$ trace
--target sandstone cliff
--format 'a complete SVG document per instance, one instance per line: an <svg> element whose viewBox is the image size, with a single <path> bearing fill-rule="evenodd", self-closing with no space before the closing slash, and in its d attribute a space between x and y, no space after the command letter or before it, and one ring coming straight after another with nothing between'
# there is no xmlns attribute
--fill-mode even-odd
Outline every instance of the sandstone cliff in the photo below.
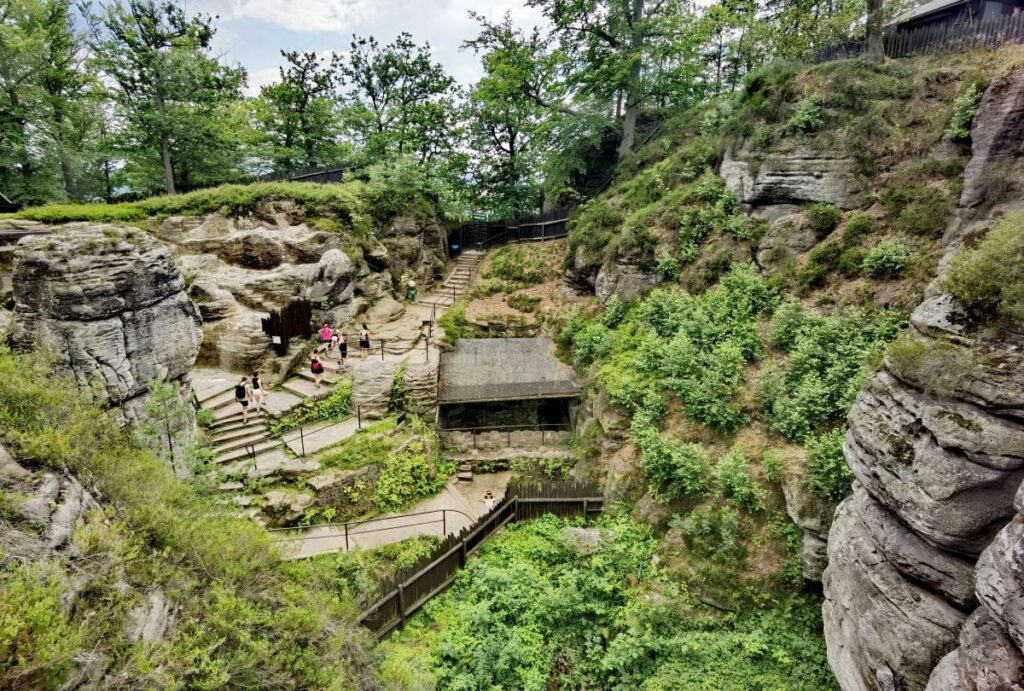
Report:
<svg viewBox="0 0 1024 691"><path fill-rule="evenodd" d="M161 376L181 384L181 396L188 399L192 390L187 376L195 361L201 340L200 314L185 292L185 281L166 248L142 230L84 223L65 226L51 235L25 238L17 248L14 269L15 316L12 341L20 348L43 348L53 353L55 371L73 375L81 387L98 386L103 397L129 423L136 423L143 414L149 382ZM194 427L194 420L187 427L185 438Z"/></svg>
<svg viewBox="0 0 1024 691"><path fill-rule="evenodd" d="M830 533L823 614L830 662L843 689L1015 689L1024 686L1020 608L1024 553L1021 549L1020 501L1014 507L1014 496L1024 477L1024 331L1016 324L985 324L969 317L953 297L940 291L936 284L912 315L910 330L900 348L887 357L882 370L868 379L851 411L844 453L857 479L854 495L839 507ZM1019 103L1024 99L1024 72L1017 70L995 79L985 95L972 129L973 156L966 170L960 215L946 231L947 258L955 254L964 237L983 235L1002 210L1016 207L1017 191L1002 189L1005 201L990 214L984 207L987 183L996 171L1013 180L1016 147L1024 122Z"/></svg>

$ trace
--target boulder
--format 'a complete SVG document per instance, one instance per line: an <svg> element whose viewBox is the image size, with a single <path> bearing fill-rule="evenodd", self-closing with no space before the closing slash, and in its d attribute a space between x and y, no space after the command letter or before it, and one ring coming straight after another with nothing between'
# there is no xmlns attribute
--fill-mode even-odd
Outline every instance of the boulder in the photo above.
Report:
<svg viewBox="0 0 1024 691"><path fill-rule="evenodd" d="M925 691L1024 691L1024 657L984 606L978 608L966 619L959 636L960 646L942 659L929 678Z"/></svg>
<svg viewBox="0 0 1024 691"><path fill-rule="evenodd" d="M168 632L174 625L176 605L165 596L162 591L157 590L149 594L145 602L135 607L129 614L126 624L128 638L132 641L141 641L147 643L159 643L164 641Z"/></svg>
<svg viewBox="0 0 1024 691"><path fill-rule="evenodd" d="M314 505L315 501L314 496L306 492L291 490L272 490L264 495L262 502L262 508L263 512L284 523L291 523L301 518L307 509Z"/></svg>
<svg viewBox="0 0 1024 691"><path fill-rule="evenodd" d="M772 222L769 230L759 241L756 253L756 262L763 271L770 273L779 269L798 255L811 249L817 244L818 239L808 222L805 213L796 213L780 217Z"/></svg>
<svg viewBox="0 0 1024 691"><path fill-rule="evenodd" d="M864 187L858 179L854 158L844 156L831 156L827 153L796 148L789 151L764 153L741 148L727 151L720 168L720 173L729 189L741 203L750 205L815 202L830 202L846 210L859 207L864 199Z"/></svg>
<svg viewBox="0 0 1024 691"><path fill-rule="evenodd" d="M0 444L0 485L5 485L24 480L31 477L31 472L26 469L16 461L3 444Z"/></svg>
<svg viewBox="0 0 1024 691"><path fill-rule="evenodd" d="M370 307L365 316L368 322L377 323L384 323L393 321L400 318L405 312L405 307L390 296L385 294Z"/></svg>
<svg viewBox="0 0 1024 691"><path fill-rule="evenodd" d="M48 473L43 476L35 490L20 506L20 515L26 520L42 528L49 528L53 505L56 501L61 487L60 479L55 475Z"/></svg>
<svg viewBox="0 0 1024 691"><path fill-rule="evenodd" d="M408 362L406 367L405 384L407 406L409 411L429 419L433 416L437 409L439 373L439 358L435 358L428 362Z"/></svg>
<svg viewBox="0 0 1024 691"><path fill-rule="evenodd" d="M827 562L826 539L835 509L835 504L826 501L808 489L804 477L797 473L784 473L782 480L782 487L787 513L792 521L804 531L802 542L803 574L806 580L820 581Z"/></svg>
<svg viewBox="0 0 1024 691"><path fill-rule="evenodd" d="M196 280L189 288L188 294L199 310L204 322L226 318L234 313L238 308L238 304L231 292L220 287L208 279Z"/></svg>
<svg viewBox="0 0 1024 691"><path fill-rule="evenodd" d="M353 408L358 407L363 419L382 419L387 416L396 371L400 364L393 361L383 361L372 357L364 361L354 361L352 371L353 378L352 401Z"/></svg>
<svg viewBox="0 0 1024 691"><path fill-rule="evenodd" d="M828 541L828 564L823 576L825 599L822 610L829 663L842 689L919 689L924 687L932 670L942 657L954 648L966 614L939 595L903 573L889 558L895 550L880 543L877 526L861 519L862 511L874 501L858 486L853 496L844 501L837 510ZM903 531L901 538L907 538L910 531Z"/></svg>
<svg viewBox="0 0 1024 691"><path fill-rule="evenodd" d="M127 422L135 421L135 413L147 397L147 383L161 375L181 383L186 394L189 386L185 376L194 364L201 340L200 313L186 295L184 280L166 248L140 229L87 224L71 224L50 235L23 238L19 243L14 264L15 307L14 342L19 348L47 348L55 354L57 370L73 375L83 388L99 383L109 401L119 405ZM194 431L194 420L184 436L190 439Z"/></svg>
<svg viewBox="0 0 1024 691"><path fill-rule="evenodd" d="M378 465L372 464L357 469L343 470L333 468L307 480L307 485L315 492L317 506L330 507L340 510L343 515L358 515L364 513L372 508L372 501L379 473Z"/></svg>
<svg viewBox="0 0 1024 691"><path fill-rule="evenodd" d="M601 303L606 303L614 295L625 301L635 300L648 292L661 281L661 274L654 269L647 269L636 263L629 262L619 258L614 258L604 263L598 272L595 282L595 292Z"/></svg>

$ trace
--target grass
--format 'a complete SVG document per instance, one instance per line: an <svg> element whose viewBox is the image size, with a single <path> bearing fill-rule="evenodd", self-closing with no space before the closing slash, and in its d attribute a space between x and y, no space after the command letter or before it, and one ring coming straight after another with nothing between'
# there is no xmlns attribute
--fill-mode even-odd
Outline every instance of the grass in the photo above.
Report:
<svg viewBox="0 0 1024 691"><path fill-rule="evenodd" d="M943 287L955 296L976 316L997 316L1017 321L1024 320L1024 215L1017 213L1008 215L993 228L975 248L962 251L954 258L942 283Z"/></svg>
<svg viewBox="0 0 1024 691"><path fill-rule="evenodd" d="M177 195L158 196L135 202L108 204L51 204L21 209L14 217L49 223L63 223L75 221L108 222L129 222L180 215L197 215L219 212L232 216L251 214L261 202L273 200L293 200L303 205L308 212L326 215L352 229L368 229L370 206L367 201L368 186L361 182L326 184L287 182L267 182L244 185L224 185Z"/></svg>

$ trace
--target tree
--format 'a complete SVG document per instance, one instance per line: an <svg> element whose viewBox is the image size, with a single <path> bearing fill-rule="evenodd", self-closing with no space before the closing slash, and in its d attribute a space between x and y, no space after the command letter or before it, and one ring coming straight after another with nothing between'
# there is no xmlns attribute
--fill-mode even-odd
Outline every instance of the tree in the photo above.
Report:
<svg viewBox="0 0 1024 691"><path fill-rule="evenodd" d="M582 95L598 98L610 103L619 94L624 102L622 138L618 154L620 159L632 150L640 110L647 99L657 90L655 84L661 74L656 68L664 55L671 54L678 46L677 38L683 15L681 4L673 0L656 0L649 4L644 0L528 0L528 6L540 8L552 26L552 32L568 62L566 73L569 87Z"/></svg>
<svg viewBox="0 0 1024 691"><path fill-rule="evenodd" d="M453 78L446 74L441 64L432 61L429 44L421 46L414 43L410 34L402 32L393 43L381 47L373 36L365 38L353 37L348 60L341 67L341 72L349 88L345 115L349 128L371 161L406 155L412 156L420 163L428 162L455 149L458 143L456 121L458 91Z"/></svg>
<svg viewBox="0 0 1024 691"><path fill-rule="evenodd" d="M884 60L884 48L882 38L882 0L867 0L866 42L868 60L873 64L881 64Z"/></svg>
<svg viewBox="0 0 1024 691"><path fill-rule="evenodd" d="M280 82L261 88L261 98L265 107L259 108L259 121L265 135L272 145L272 156L278 170L288 171L297 165L312 166L338 156L336 133L338 121L335 91L340 69L340 60L335 54L328 63L314 52L280 51L288 64L280 69Z"/></svg>
<svg viewBox="0 0 1024 691"><path fill-rule="evenodd" d="M209 54L214 31L211 17L206 15L189 16L173 2L153 0L112 0L97 14L88 13L92 33L90 43L96 66L117 85L116 98L129 126L128 148L142 155L137 167L145 178L150 155L158 158L165 190L173 195L179 186L187 186L192 179L224 177L224 155L232 152L235 148L222 127L222 107L240 98L240 89L245 80L245 70L222 65Z"/></svg>
<svg viewBox="0 0 1024 691"><path fill-rule="evenodd" d="M176 463L176 450L183 439L189 437L194 424L194 416L189 399L182 395L180 384L167 379L166 373L162 373L147 384L148 394L144 404L144 417L136 427L136 432L142 442L168 461L175 472L180 476L187 473L187 468L179 468Z"/></svg>

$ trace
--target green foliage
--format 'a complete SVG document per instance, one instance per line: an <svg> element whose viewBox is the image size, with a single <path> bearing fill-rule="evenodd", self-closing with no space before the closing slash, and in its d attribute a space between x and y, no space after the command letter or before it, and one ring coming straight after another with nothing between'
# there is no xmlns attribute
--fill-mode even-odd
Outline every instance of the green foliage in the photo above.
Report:
<svg viewBox="0 0 1024 691"><path fill-rule="evenodd" d="M921 172L915 168L911 168L894 178L882 193L881 198L886 220L890 227L900 233L935 238L940 237L944 231L955 201L951 194L938 185L921 179Z"/></svg>
<svg viewBox="0 0 1024 691"><path fill-rule="evenodd" d="M953 259L941 284L977 316L994 315L1015 320L1024 320L1024 214L1007 214L983 239L977 247L960 251Z"/></svg>
<svg viewBox="0 0 1024 691"><path fill-rule="evenodd" d="M807 315L798 299L789 299L782 304L772 317L769 327L768 338L769 344L774 348L787 351L792 349L803 325Z"/></svg>
<svg viewBox="0 0 1024 691"><path fill-rule="evenodd" d="M777 484L781 482L782 478L782 472L781 459L778 453L771 451L765 451L762 458L762 465L764 469L766 480L772 484Z"/></svg>
<svg viewBox="0 0 1024 691"><path fill-rule="evenodd" d="M636 417L632 427L633 438L641 450L643 468L648 478L653 495L658 501L667 502L680 497L700 497L708 493L710 486L710 457L700 444L682 442L660 433L649 423L641 422L641 417Z"/></svg>
<svg viewBox="0 0 1024 691"><path fill-rule="evenodd" d="M821 106L817 98L813 97L808 97L801 100L787 124L787 129L792 132L808 133L816 131L824 124L824 120Z"/></svg>
<svg viewBox="0 0 1024 691"><path fill-rule="evenodd" d="M530 295L523 293L517 293L510 296L507 300L508 305L518 311L525 313L531 313L536 311L541 301L540 297Z"/></svg>
<svg viewBox="0 0 1024 691"><path fill-rule="evenodd" d="M556 268L544 261L545 257L542 253L531 251L532 247L527 247L521 244L514 244L501 247L492 258L484 278L497 278L526 285L538 284L552 277Z"/></svg>
<svg viewBox="0 0 1024 691"><path fill-rule="evenodd" d="M394 372L392 384L389 394L389 401L388 408L389 412L398 412L406 410L408 404L406 384L406 364L402 363Z"/></svg>
<svg viewBox="0 0 1024 691"><path fill-rule="evenodd" d="M947 132L949 140L963 142L969 140L972 123L984 92L983 85L973 81L964 91L961 95L956 98L953 104L953 112Z"/></svg>
<svg viewBox="0 0 1024 691"><path fill-rule="evenodd" d="M61 606L62 599L69 586L58 569L44 561L31 566L12 561L0 568L0 592L4 593L0 601L0 678L13 688L57 688L65 680L74 663L73 656L87 640L86 632L80 623L72 621L67 609Z"/></svg>
<svg viewBox="0 0 1024 691"><path fill-rule="evenodd" d="M610 329L618 327L624 320L628 311L625 302L617 295L613 295L609 300L605 306L605 310L601 318L602 324Z"/></svg>
<svg viewBox="0 0 1024 691"><path fill-rule="evenodd" d="M899 275L905 267L910 257L909 249L902 243L897 240L887 240L880 243L869 251L863 259L862 268L867 275L873 278L890 278Z"/></svg>
<svg viewBox="0 0 1024 691"><path fill-rule="evenodd" d="M734 448L719 460L714 469L714 480L722 496L739 507L750 512L761 511L764 507L765 493L751 474L750 464L741 450Z"/></svg>
<svg viewBox="0 0 1024 691"><path fill-rule="evenodd" d="M838 224L842 217L842 211L834 204L823 202L815 202L807 205L804 209L808 219L809 226L818 238L822 238L829 234Z"/></svg>
<svg viewBox="0 0 1024 691"><path fill-rule="evenodd" d="M844 458L842 449L845 436L845 429L841 427L809 437L806 442L807 449L806 466L806 481L809 489L830 501L839 501L851 493L853 475Z"/></svg>
<svg viewBox="0 0 1024 691"><path fill-rule="evenodd" d="M471 338L474 334L474 330L465 313L466 306L469 302L464 299L460 299L437 320L438 325L443 329L444 333L443 341L447 344L452 345L460 338Z"/></svg>
<svg viewBox="0 0 1024 691"><path fill-rule="evenodd" d="M182 474L190 469L180 469L176 455L180 455L179 443L182 435L190 427L193 413L191 403L186 396L182 395L181 386L176 382L168 380L164 374L150 381L147 385L148 395L144 404L144 414L136 428L136 433L143 444L168 460L172 468Z"/></svg>
<svg viewBox="0 0 1024 691"><path fill-rule="evenodd" d="M510 526L483 546L478 558L457 576L453 588L432 602L403 630L377 648L383 684L398 691L426 688L452 689L503 688L543 691L552 688L598 688L612 691L699 688L834 689L820 634L820 606L811 598L795 598L736 615L719 616L696 604L696 599L674 587L651 559L656 545L647 528L624 519L605 518L597 524L602 537L596 548L580 549L567 531L567 521L550 516Z"/></svg>
<svg viewBox="0 0 1024 691"><path fill-rule="evenodd" d="M908 334L904 334L890 344L886 352L886 360L890 368L901 377L918 385L927 393L941 398L954 393L967 382L978 379L982 372L978 354L969 348L958 345L945 339L930 339L916 338Z"/></svg>
<svg viewBox="0 0 1024 691"><path fill-rule="evenodd" d="M851 217L844 226L843 231L842 240L844 248L850 248L860 243L862 239L874 232L874 220L868 213L858 213Z"/></svg>
<svg viewBox="0 0 1024 691"><path fill-rule="evenodd" d="M352 390L352 384L350 380L340 380L328 396L321 399L307 399L283 417L279 419L270 426L271 436L279 436L289 431L313 422L328 421L340 421L351 416L352 408L351 402Z"/></svg>
<svg viewBox="0 0 1024 691"><path fill-rule="evenodd" d="M839 273L846 278L852 278L857 276L861 273L864 261L867 255L867 251L860 247L855 246L844 250L840 256L837 266Z"/></svg>
<svg viewBox="0 0 1024 691"><path fill-rule="evenodd" d="M831 240L820 244L813 249L808 256L808 260L797 272L797 280L802 286L813 287L823 285L829 272L836 268L842 253L842 249L838 243Z"/></svg>
<svg viewBox="0 0 1024 691"><path fill-rule="evenodd" d="M773 330L772 341L789 351L781 369L770 365L764 368L759 382L758 401L774 428L789 440L800 441L831 422L839 422L845 417L867 372L871 360L876 358L886 343L894 338L903 325L903 316L888 310L865 311L854 308L829 317L805 312L801 318L795 307L787 307L787 317L779 322Z"/></svg>
<svg viewBox="0 0 1024 691"><path fill-rule="evenodd" d="M208 429L212 427L215 420L215 416L212 410L205 408L200 408L196 410L195 415L197 426L204 429Z"/></svg>

